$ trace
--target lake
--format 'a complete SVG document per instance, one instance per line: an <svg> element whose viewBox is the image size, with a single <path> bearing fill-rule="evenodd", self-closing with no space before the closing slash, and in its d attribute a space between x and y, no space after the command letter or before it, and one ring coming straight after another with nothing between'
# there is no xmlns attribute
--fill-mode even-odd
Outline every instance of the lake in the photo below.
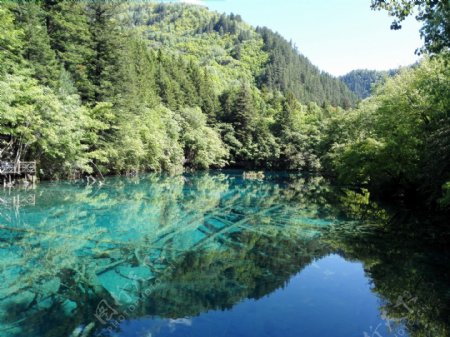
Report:
<svg viewBox="0 0 450 337"><path fill-rule="evenodd" d="M244 179L242 171L211 171L173 176L152 174L135 177L110 177L102 185L83 182L43 182L33 189L1 190L0 195L0 336L9 337L107 337L145 337L284 336L320 337L450 336L450 290L449 227L445 220L414 216L409 212L393 207L389 210L371 202L367 190L352 191L332 186L322 177L287 173L267 173L264 179Z"/></svg>

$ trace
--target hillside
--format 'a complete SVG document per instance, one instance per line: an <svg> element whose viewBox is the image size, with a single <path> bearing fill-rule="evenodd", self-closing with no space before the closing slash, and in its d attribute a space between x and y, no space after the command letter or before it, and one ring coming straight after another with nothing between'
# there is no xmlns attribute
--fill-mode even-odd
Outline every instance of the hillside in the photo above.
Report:
<svg viewBox="0 0 450 337"><path fill-rule="evenodd" d="M320 166L313 146L318 139L306 137L307 133L318 134L317 125L298 124L301 119L317 120L341 106L349 107L357 100L339 80L322 73L280 36L267 29L255 29L248 25L237 15L228 16L209 11L204 7L179 4L137 4L93 2L61 2L45 1L37 3L5 3L1 8L3 37L1 83L3 95L1 99L2 119L0 125L2 160L37 160L43 178L75 177L86 174L107 174L143 171L179 171L184 168L201 169L227 166L288 169L314 169Z"/></svg>
<svg viewBox="0 0 450 337"><path fill-rule="evenodd" d="M364 69L354 70L345 75L339 77L341 81L345 83L349 89L355 93L360 99L368 98L372 93L372 88L378 84L382 83L389 77L395 76L399 71L398 69L385 71L368 70Z"/></svg>
<svg viewBox="0 0 450 337"><path fill-rule="evenodd" d="M384 193L406 191L412 194L421 193L434 202L449 205L450 193L448 154L448 61L445 54L429 59L386 80L370 99L353 108L358 99L342 82L318 70L285 39L267 28L252 28L237 15L222 15L198 6L112 2L43 1L39 2L2 2L0 6L0 156L1 162L36 161L40 179L80 178L88 175L129 174L146 171L177 173L187 169L232 168L325 172L347 185L365 185ZM353 72L349 84L362 96L367 95L371 82L380 78L379 73Z"/></svg>
<svg viewBox="0 0 450 337"><path fill-rule="evenodd" d="M315 102L320 105L328 103L334 106L351 107L357 99L340 80L322 72L280 35L267 28L254 28L245 23L239 15L225 15L210 11L206 7L181 4L169 4L147 5L135 5L130 7L131 24L138 29L149 42L151 49L162 49L170 53L191 58L211 73L219 92L228 86L244 81L258 86L259 89L265 88L286 93L291 92L303 103Z"/></svg>

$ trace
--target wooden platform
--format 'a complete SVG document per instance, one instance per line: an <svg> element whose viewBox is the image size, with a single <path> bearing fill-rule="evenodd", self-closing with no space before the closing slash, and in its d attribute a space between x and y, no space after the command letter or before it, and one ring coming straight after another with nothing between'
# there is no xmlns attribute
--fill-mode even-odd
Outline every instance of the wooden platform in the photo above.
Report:
<svg viewBox="0 0 450 337"><path fill-rule="evenodd" d="M36 161L30 162L16 162L0 161L0 181L3 180L3 187L12 187L17 183L16 178L20 180L28 181L34 184L36 180Z"/></svg>
<svg viewBox="0 0 450 337"><path fill-rule="evenodd" d="M0 161L0 175L20 175L24 174L35 175L36 173L36 163L35 161L31 162L14 162Z"/></svg>

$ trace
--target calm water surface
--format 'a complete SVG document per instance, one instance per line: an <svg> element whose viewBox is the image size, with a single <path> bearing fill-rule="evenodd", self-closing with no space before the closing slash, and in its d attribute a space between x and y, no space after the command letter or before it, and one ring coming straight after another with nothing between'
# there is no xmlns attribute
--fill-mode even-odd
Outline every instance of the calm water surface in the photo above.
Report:
<svg viewBox="0 0 450 337"><path fill-rule="evenodd" d="M414 218L407 212L389 212L370 202L365 191L354 192L333 188L322 177L285 174L268 174L264 180L245 180L238 170L170 176L150 175L132 178L108 178L103 186L77 182L43 183L35 189L0 191L0 337L86 337L103 336L140 337L289 336L318 337L449 336L450 317L449 232L445 219L434 220L432 231L427 220Z"/></svg>

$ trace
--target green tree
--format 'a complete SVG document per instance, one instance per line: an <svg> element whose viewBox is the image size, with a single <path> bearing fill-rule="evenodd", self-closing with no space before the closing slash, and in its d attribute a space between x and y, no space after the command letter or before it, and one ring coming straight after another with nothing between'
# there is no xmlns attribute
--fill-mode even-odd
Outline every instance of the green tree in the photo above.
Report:
<svg viewBox="0 0 450 337"><path fill-rule="evenodd" d="M254 99L253 94L248 84L242 84L238 90L225 93L221 98L223 111L222 116L223 121L231 124L234 136L232 138L236 139L239 146L238 148L231 147L232 154L234 159L237 163L243 164L252 160L255 153L254 135L256 132L257 112Z"/></svg>
<svg viewBox="0 0 450 337"><path fill-rule="evenodd" d="M207 116L198 108L184 108L179 113L181 129L181 140L184 146L185 160L185 164L189 167L203 169L211 167L221 168L227 164L228 151L221 139L218 131L208 126L207 125Z"/></svg>
<svg viewBox="0 0 450 337"><path fill-rule="evenodd" d="M275 162L279 156L279 147L275 137L271 130L274 121L272 116L268 114L266 105L257 89L253 88L247 83L242 83L239 87L225 93L221 98L222 112L221 117L221 121L231 124L231 128L224 128L225 133L224 137L228 142L233 160L238 166L251 167L273 167Z"/></svg>
<svg viewBox="0 0 450 337"><path fill-rule="evenodd" d="M121 94L118 103L124 114L127 115L126 111L133 114L139 114L143 108L152 108L158 106L161 100L158 96L157 79L157 62L153 52L149 51L143 40L135 39L131 39L125 46L123 56L120 62L121 66L122 77L124 81Z"/></svg>
<svg viewBox="0 0 450 337"><path fill-rule="evenodd" d="M84 118L85 110L81 107L78 97L74 95L57 96L51 89L39 85L36 80L25 76L8 74L0 83L0 90L2 94L0 101L0 134L9 136L9 142L1 151L2 158L13 160L22 160L33 159L37 160L42 170L44 177L52 178L69 175L76 172L89 170L86 159L83 153L85 149L82 144L83 136L82 122Z"/></svg>
<svg viewBox="0 0 450 337"><path fill-rule="evenodd" d="M117 117L112 108L112 103L106 102L100 102L90 109L88 109L84 127L85 131L84 143L87 148L87 157L105 173L109 172L110 168L110 162L112 165L112 158L117 158L117 151L113 145L113 141L117 133L118 128L117 123Z"/></svg>
<svg viewBox="0 0 450 337"><path fill-rule="evenodd" d="M0 6L0 64L2 65L0 69L0 76L11 71L21 65L22 61L21 56L21 51L23 47L23 41L22 41L24 34L23 30L17 27L14 22L15 18L13 14L6 6Z"/></svg>
<svg viewBox="0 0 450 337"><path fill-rule="evenodd" d="M46 23L51 47L55 52L58 59L71 74L75 85L83 101L92 101L94 94L94 88L89 75L89 65L92 61L95 53L90 28L90 20L85 3L74 1L45 0L43 6L46 12Z"/></svg>
<svg viewBox="0 0 450 337"><path fill-rule="evenodd" d="M402 71L398 76L390 79L382 86L377 89L375 96L362 104L360 108L347 115L341 128L342 139L332 142L330 154L335 170L342 181L351 184L366 183L373 188L396 193L400 190L404 193L414 194L418 191L428 197L430 201L436 201L442 194L442 187L449 179L450 158L448 154L450 127L448 112L450 102L446 91L449 85L450 74L444 57L435 57L433 60L426 59L416 68Z"/></svg>
<svg viewBox="0 0 450 337"><path fill-rule="evenodd" d="M9 4L15 16L16 26L23 31L23 46L21 53L33 70L34 76L43 84L54 88L58 80L60 67L57 61L55 52L50 45L50 39L48 35L47 28L46 14L42 7L37 3L32 2L25 5L13 4Z"/></svg>
<svg viewBox="0 0 450 337"><path fill-rule="evenodd" d="M123 80L120 76L121 74L119 61L124 59L122 57L125 36L122 34L120 25L118 21L117 13L121 5L114 2L91 2L87 4L87 11L89 19L89 28L91 36L93 54L89 63L89 78L94 86L94 102L110 101L114 97L120 94Z"/></svg>
<svg viewBox="0 0 450 337"><path fill-rule="evenodd" d="M139 116L135 115L122 122L118 135L114 142L114 146L117 150L117 154L113 161L113 165L114 171L121 172L135 172L148 170L157 171L181 172L183 165L183 148L180 139L180 127L173 112L161 105L151 109L147 108L143 109Z"/></svg>
<svg viewBox="0 0 450 337"><path fill-rule="evenodd" d="M281 151L280 159L277 166L282 169L297 170L316 171L320 169L320 162L316 153L319 139L319 130L317 126L317 116L307 113L306 109L296 100L293 94L288 94L283 103L282 111L278 114L275 126L276 134L279 140Z"/></svg>
<svg viewBox="0 0 450 337"><path fill-rule="evenodd" d="M424 40L424 46L416 51L419 54L424 52L437 53L443 51L447 51L450 47L450 2L446 0L372 0L371 9L386 10L392 16L396 18L391 25L391 29L401 29L401 22L411 15L416 12L416 19L424 24L419 32Z"/></svg>

